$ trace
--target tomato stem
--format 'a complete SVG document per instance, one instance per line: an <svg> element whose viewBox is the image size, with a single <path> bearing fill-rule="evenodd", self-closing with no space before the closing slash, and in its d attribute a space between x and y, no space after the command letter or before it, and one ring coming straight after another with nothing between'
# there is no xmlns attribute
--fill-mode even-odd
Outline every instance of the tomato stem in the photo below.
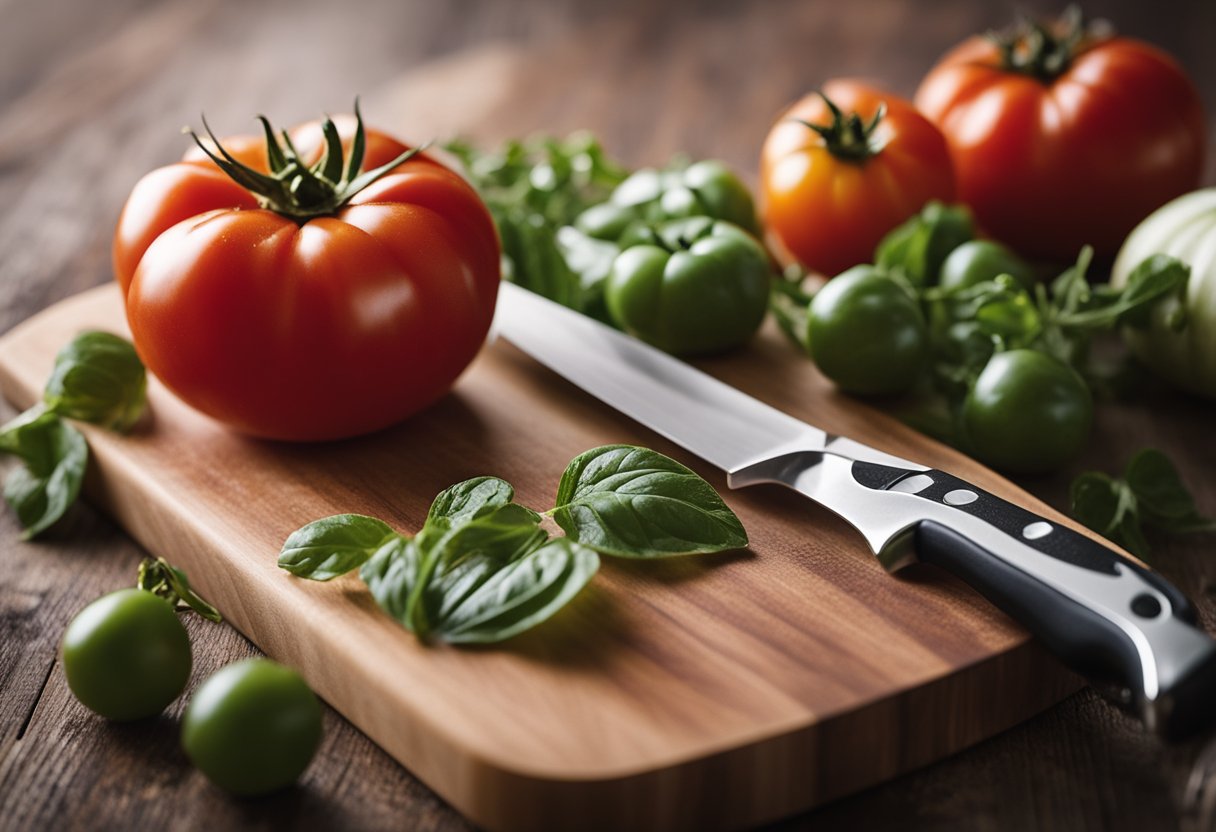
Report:
<svg viewBox="0 0 1216 832"><path fill-rule="evenodd" d="M285 130L276 134L267 117L259 115L265 137L269 174L258 171L240 162L225 149L203 117L202 121L211 146L206 143L192 130L187 130L201 150L228 176L255 195L262 207L300 221L335 213L359 192L422 151L427 145L407 150L386 164L366 172L362 171L366 145L366 136L357 98L354 105L356 128L348 157L344 158L340 135L332 119L327 116L321 126L326 145L321 156L312 166L305 163Z"/></svg>
<svg viewBox="0 0 1216 832"><path fill-rule="evenodd" d="M1024 17L1007 32L991 32L987 36L999 50L1001 68L1006 71L1028 75L1048 84L1067 71L1075 57L1094 39L1105 36L1104 25L1087 25L1079 6L1073 5L1068 7L1053 26Z"/></svg>
<svg viewBox="0 0 1216 832"><path fill-rule="evenodd" d="M881 152L887 140L875 135L876 129L886 114L886 102L881 102L868 123L856 112L845 114L822 90L817 93L831 112L831 122L825 125L812 123L799 119L794 121L815 132L822 138L827 149L835 156L848 161L861 162Z"/></svg>

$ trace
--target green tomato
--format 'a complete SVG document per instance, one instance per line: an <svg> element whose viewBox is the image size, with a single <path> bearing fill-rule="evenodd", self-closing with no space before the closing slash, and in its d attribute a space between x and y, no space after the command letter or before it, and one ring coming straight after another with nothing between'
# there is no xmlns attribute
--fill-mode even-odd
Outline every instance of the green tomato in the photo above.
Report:
<svg viewBox="0 0 1216 832"><path fill-rule="evenodd" d="M925 365L928 353L927 326L917 302L901 285L873 266L859 265L832 279L814 296L808 311L808 340L811 356L821 371L843 390L864 395L890 395L904 392L915 384Z"/></svg>
<svg viewBox="0 0 1216 832"><path fill-rule="evenodd" d="M759 230L754 203L749 189L724 163L713 160L707 160L693 164L682 172L681 187L668 192L663 201L665 212L671 217L703 215L726 221L740 227L753 234L757 234ZM691 194L690 200L681 194ZM674 198L670 194L681 195Z"/></svg>
<svg viewBox="0 0 1216 832"><path fill-rule="evenodd" d="M622 329L668 352L685 355L715 353L740 345L751 338L766 315L771 273L770 262L762 246L748 232L728 223L700 217L665 223L649 232L650 240L626 248L614 261L606 283L605 299L611 319Z"/></svg>
<svg viewBox="0 0 1216 832"><path fill-rule="evenodd" d="M322 737L322 709L314 693L295 671L267 659L251 658L226 666L207 679L191 698L182 722L182 746L193 764L215 784L236 795L257 795L281 789L295 782L313 758Z"/></svg>
<svg viewBox="0 0 1216 832"><path fill-rule="evenodd" d="M987 240L972 240L957 247L947 256L941 268L940 287L947 290L956 290L993 280L1004 273L1012 276L1024 287L1034 286L1035 273L1028 264L1000 243Z"/></svg>
<svg viewBox="0 0 1216 832"><path fill-rule="evenodd" d="M1027 349L996 353L989 361L966 396L962 410L962 432L969 451L981 461L1005 472L1027 474L1051 472L1070 462L1083 450L1090 434L1093 413L1092 396L1084 381L1071 367L1044 353Z"/></svg>
<svg viewBox="0 0 1216 832"><path fill-rule="evenodd" d="M155 716L181 694L189 678L192 663L190 643L186 631L173 608L163 599L144 590L131 588L113 592L91 603L72 620L64 634L61 647L63 665L69 688L82 704L107 719L125 721Z"/></svg>

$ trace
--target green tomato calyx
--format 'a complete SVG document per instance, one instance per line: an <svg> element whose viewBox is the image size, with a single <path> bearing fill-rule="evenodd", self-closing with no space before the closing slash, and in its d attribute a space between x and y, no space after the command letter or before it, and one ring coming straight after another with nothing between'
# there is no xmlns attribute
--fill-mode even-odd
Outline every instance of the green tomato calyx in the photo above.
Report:
<svg viewBox="0 0 1216 832"><path fill-rule="evenodd" d="M1091 42L1109 36L1109 25L1100 22L1088 27L1079 6L1068 7L1054 25L1024 17L1012 28L1004 32L992 32L986 36L998 48L1000 55L1000 66L1003 70L1032 76L1047 85L1067 71L1075 58Z"/></svg>
<svg viewBox="0 0 1216 832"><path fill-rule="evenodd" d="M255 195L262 207L299 221L335 213L358 193L422 151L427 145L407 150L386 164L369 171L362 171L366 142L365 131L357 98L354 107L356 126L349 157L345 157L337 128L332 119L326 116L322 126L326 150L312 166L303 161L286 130L276 133L266 116L258 116L265 134L269 174L258 171L240 162L223 147L203 117L202 121L211 145L206 144L192 129L185 129L203 152L228 176Z"/></svg>
<svg viewBox="0 0 1216 832"><path fill-rule="evenodd" d="M846 115L823 91L817 91L829 110L832 118L829 124L815 124L799 119L793 120L814 132L822 138L827 149L836 157L848 161L861 162L881 152L887 141L886 137L876 135L877 128L886 114L887 108L885 102L881 102L868 123L856 111Z"/></svg>

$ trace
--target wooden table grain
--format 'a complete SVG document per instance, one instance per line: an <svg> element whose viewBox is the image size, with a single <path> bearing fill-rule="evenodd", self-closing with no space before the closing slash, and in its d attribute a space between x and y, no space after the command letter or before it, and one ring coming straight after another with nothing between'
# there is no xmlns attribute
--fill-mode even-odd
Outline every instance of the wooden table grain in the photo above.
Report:
<svg viewBox="0 0 1216 832"><path fill-rule="evenodd" d="M67 295L110 279L109 243L117 210L139 174L182 153L181 124L197 124L200 110L223 132L246 130L257 111L286 123L346 108L355 93L365 93L369 120L382 124L372 106L393 109L396 129L417 140L471 123L486 136L585 126L601 134L612 152L629 164L660 163L674 150L721 157L751 175L767 121L786 102L834 75L866 76L908 94L934 59L957 39L1008 20L1015 3L861 1L857 2L471 2L223 2L219 0L0 0L0 332ZM0 829L178 829L343 828L468 829L468 823L336 714L328 711L323 748L298 788L258 800L230 800L190 768L176 742L180 703L156 721L115 726L94 718L71 698L55 659L57 641L71 615L95 596L130 583L142 552L92 506L80 505L42 542L21 544L13 518L0 512ZM1186 781L1205 742L1166 746L1085 691L1038 718L942 763L781 824L777 828L1157 829L1183 825ZM1212 406L1163 391L1143 400L1103 406L1088 456L1075 467L1113 468L1141 446L1163 447L1175 457L1203 507L1216 512L1216 447ZM1209 1L1144 3L1087 3L1087 11L1174 52L1200 84L1209 116L1216 113L1216 5ZM1214 540L1210 537L1156 541L1155 564L1196 599L1206 627L1216 626ZM445 72L483 72L488 98L455 103L494 111L444 124L410 122L410 112L436 112L418 91L441 89ZM229 661L257 652L238 633L188 616L196 663L192 686ZM1063 506L1070 474L1021 483L1054 505ZM1054 11L1054 3L1030 2L1016 7ZM1205 177L1216 181L1216 144Z"/></svg>

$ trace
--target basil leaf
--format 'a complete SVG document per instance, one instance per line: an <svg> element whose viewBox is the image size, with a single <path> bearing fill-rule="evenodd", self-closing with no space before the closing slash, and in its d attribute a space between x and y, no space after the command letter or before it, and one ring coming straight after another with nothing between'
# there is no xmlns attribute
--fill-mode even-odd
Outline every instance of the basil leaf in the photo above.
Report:
<svg viewBox="0 0 1216 832"><path fill-rule="evenodd" d="M1137 499L1141 514L1145 522L1162 530L1175 533L1196 533L1216 530L1216 518L1205 517L1199 513L1193 497L1182 481L1173 463L1160 451L1146 448L1134 456L1127 466L1125 476L1128 486Z"/></svg>
<svg viewBox="0 0 1216 832"><path fill-rule="evenodd" d="M79 335L59 352L44 392L44 399L48 410L62 416L78 419L103 426L110 430L126 431L138 420L144 410L146 399L146 371L132 344L121 337L106 332L92 331Z"/></svg>
<svg viewBox="0 0 1216 832"><path fill-rule="evenodd" d="M1084 472L1071 484L1071 506L1073 516L1089 528L1127 549L1131 553L1143 559L1149 555L1151 550L1141 531L1135 496L1125 482L1114 479L1102 472Z"/></svg>
<svg viewBox="0 0 1216 832"><path fill-rule="evenodd" d="M422 550L414 539L397 535L387 540L361 567L360 574L379 606L391 616L408 629L413 629L409 618L410 600L415 594L421 574L424 560Z"/></svg>
<svg viewBox="0 0 1216 832"><path fill-rule="evenodd" d="M23 461L24 466L15 468L9 475L4 486L4 497L15 512L23 528L22 539L31 539L44 531L61 517L79 494L88 460L88 448L82 433L52 413L33 411L18 417L0 432L0 450L16 455Z"/></svg>
<svg viewBox="0 0 1216 832"><path fill-rule="evenodd" d="M682 554L714 552L746 546L748 541L743 525L710 485L686 467L655 451L626 445L608 445L585 452L570 463L560 481L554 518L570 538L602 553L624 557L651 558Z"/></svg>
<svg viewBox="0 0 1216 832"><path fill-rule="evenodd" d="M438 639L451 643L463 644L499 642L525 631L550 618L581 590L598 571L599 557L590 549L565 539L557 539L508 564L496 569L479 558L467 560L458 572L453 574L450 596L458 601L441 606L439 617L434 621L432 633Z"/></svg>
<svg viewBox="0 0 1216 832"><path fill-rule="evenodd" d="M951 251L974 237L974 231L970 213L963 205L948 206L938 202L930 202L921 211L887 234L880 243L875 253L875 264L884 270L901 272L911 281L918 286L937 285L942 264Z"/></svg>
<svg viewBox="0 0 1216 832"><path fill-rule="evenodd" d="M390 540L398 536L388 525L377 519L355 514L343 514L327 517L310 523L293 532L284 543L278 559L278 566L297 576L318 581L328 581L361 566Z"/></svg>
<svg viewBox="0 0 1216 832"><path fill-rule="evenodd" d="M1073 303L1068 297L1061 303L1065 312L1058 317L1059 325L1071 328L1098 329L1109 328L1117 324L1139 327L1147 326L1152 308L1168 296L1176 296L1184 291L1191 271L1186 264L1166 255L1157 254L1145 259L1130 274L1126 285L1118 290L1105 285L1091 289L1085 284L1085 304ZM1085 283L1080 263L1073 269L1081 275L1074 283Z"/></svg>
<svg viewBox="0 0 1216 832"><path fill-rule="evenodd" d="M1162 452L1152 449L1145 449L1136 454L1128 464L1123 479L1114 479L1100 472L1086 472L1074 480L1071 491L1073 515L1089 527L1120 544L1139 557L1144 558L1152 551L1143 533L1144 525L1174 534L1216 531L1216 518L1209 518L1200 514L1190 493L1182 482L1174 465Z"/></svg>
<svg viewBox="0 0 1216 832"><path fill-rule="evenodd" d="M547 533L539 527L540 515L528 508L512 503L496 509L492 512L460 525L448 532L433 545L440 550L439 559L441 564L450 564L471 553L483 553L503 562L515 559L533 549L547 538Z"/></svg>
<svg viewBox="0 0 1216 832"><path fill-rule="evenodd" d="M499 232L502 247L505 277L534 292L581 311L595 311L600 304L595 292L585 293L580 275L567 263L557 235L560 228L570 225L581 212L608 199L616 185L625 179L626 172L607 158L598 142L588 134L574 134L563 140L545 137L525 141L508 141L496 151L483 152L464 142L452 142L445 147L459 157L468 177L490 210Z"/></svg>
<svg viewBox="0 0 1216 832"><path fill-rule="evenodd" d="M1077 261L1051 282L1051 296L1055 306L1065 313L1074 312L1083 307L1091 299L1091 288L1086 276L1093 257L1093 249L1089 246L1084 246L1080 252Z"/></svg>
<svg viewBox="0 0 1216 832"><path fill-rule="evenodd" d="M428 513L427 522L430 523L440 518L446 519L454 525L459 525L484 515L510 503L514 495L514 488L507 481L494 477L484 476L466 480L450 487L439 493L433 501Z"/></svg>
<svg viewBox="0 0 1216 832"><path fill-rule="evenodd" d="M211 621L218 623L222 621L222 617L216 609L194 592L184 571L170 564L162 558L148 558L142 561L139 568L136 586L163 598L178 610L191 609Z"/></svg>
<svg viewBox="0 0 1216 832"><path fill-rule="evenodd" d="M1181 518L1195 513L1196 509L1193 498L1182 482L1174 465L1163 453L1154 449L1144 449L1135 455L1128 464L1124 477L1141 507L1159 518Z"/></svg>

